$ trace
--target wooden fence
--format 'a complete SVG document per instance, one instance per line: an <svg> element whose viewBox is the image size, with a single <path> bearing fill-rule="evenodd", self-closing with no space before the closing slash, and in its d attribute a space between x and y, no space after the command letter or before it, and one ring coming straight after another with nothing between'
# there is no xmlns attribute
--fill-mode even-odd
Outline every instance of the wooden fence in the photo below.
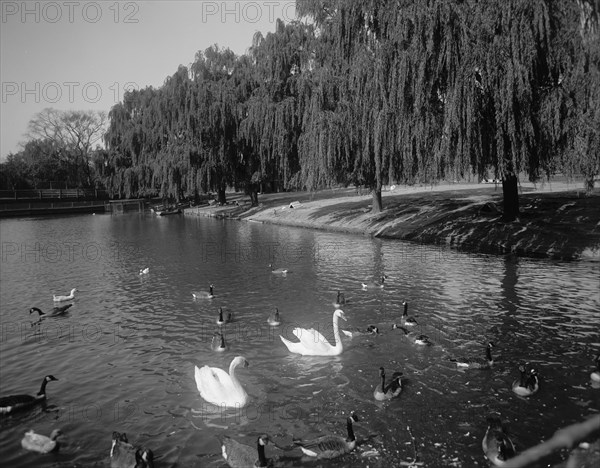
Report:
<svg viewBox="0 0 600 468"><path fill-rule="evenodd" d="M77 199L81 198L94 199L109 199L108 193L104 190L94 189L30 189L28 190L0 190L0 199L10 200L43 199Z"/></svg>

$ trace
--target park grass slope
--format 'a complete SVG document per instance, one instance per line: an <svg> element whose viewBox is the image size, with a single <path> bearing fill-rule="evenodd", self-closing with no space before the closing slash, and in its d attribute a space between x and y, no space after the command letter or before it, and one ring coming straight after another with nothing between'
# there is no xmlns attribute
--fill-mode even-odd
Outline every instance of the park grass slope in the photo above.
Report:
<svg viewBox="0 0 600 468"><path fill-rule="evenodd" d="M307 193L293 193L262 195L260 207L251 208L245 203L231 206L192 208L186 214L224 217L257 222L352 233L384 238L405 240L423 244L441 245L466 251L496 254L512 254L520 256L569 260L600 260L600 190L588 196L573 187L546 189L521 188L520 204L521 214L516 221L507 224L501 220L502 194L497 188L479 185L457 186L432 189L407 189L384 193L384 211L374 215L370 209L371 198L348 191L330 192L321 196Z"/></svg>

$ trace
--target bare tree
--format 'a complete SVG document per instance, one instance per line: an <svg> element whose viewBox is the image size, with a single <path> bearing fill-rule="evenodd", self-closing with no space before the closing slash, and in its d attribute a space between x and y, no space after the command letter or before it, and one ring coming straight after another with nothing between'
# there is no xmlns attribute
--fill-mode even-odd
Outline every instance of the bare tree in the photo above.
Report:
<svg viewBox="0 0 600 468"><path fill-rule="evenodd" d="M105 131L107 119L106 113L101 111L62 111L51 108L47 108L34 116L29 123L27 136L32 140L37 139L48 140L54 143L59 149L63 157L75 165L79 174L79 184L91 186L91 157L94 144L100 141Z"/></svg>

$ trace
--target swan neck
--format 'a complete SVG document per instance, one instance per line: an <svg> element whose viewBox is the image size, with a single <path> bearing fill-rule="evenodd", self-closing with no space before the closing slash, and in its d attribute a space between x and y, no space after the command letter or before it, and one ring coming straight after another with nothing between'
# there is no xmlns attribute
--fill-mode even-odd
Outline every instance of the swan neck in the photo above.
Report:
<svg viewBox="0 0 600 468"><path fill-rule="evenodd" d="M339 348L343 347L340 335L339 330L338 322L339 318L337 315L334 315L333 321L333 325L335 344L335 348Z"/></svg>

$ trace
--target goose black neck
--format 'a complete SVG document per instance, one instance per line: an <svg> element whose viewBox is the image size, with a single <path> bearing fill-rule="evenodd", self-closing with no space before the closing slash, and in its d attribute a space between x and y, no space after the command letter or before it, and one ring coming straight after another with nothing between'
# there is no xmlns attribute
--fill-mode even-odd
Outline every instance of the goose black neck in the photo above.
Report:
<svg viewBox="0 0 600 468"><path fill-rule="evenodd" d="M219 313L219 321L223 322L221 321L223 321L223 313L222 308L220 308Z"/></svg>
<svg viewBox="0 0 600 468"><path fill-rule="evenodd" d="M405 301L404 305L403 314L404 317L407 317L408 315L407 311L408 309L408 305Z"/></svg>
<svg viewBox="0 0 600 468"><path fill-rule="evenodd" d="M221 348L225 348L225 344L224 337L225 336L221 335L220 346Z"/></svg>
<svg viewBox="0 0 600 468"><path fill-rule="evenodd" d="M526 387L528 378L527 377L525 370L522 370L521 373L520 381L519 385L522 387Z"/></svg>
<svg viewBox="0 0 600 468"><path fill-rule="evenodd" d="M386 390L385 387L385 373L381 373L381 385L382 391L384 394Z"/></svg>
<svg viewBox="0 0 600 468"><path fill-rule="evenodd" d="M209 287L209 294L212 295L213 295L213 287L211 284Z"/></svg>
<svg viewBox="0 0 600 468"><path fill-rule="evenodd" d="M353 421L352 417L348 417L347 422L348 441L354 441L355 439L355 437L353 429Z"/></svg>
<svg viewBox="0 0 600 468"><path fill-rule="evenodd" d="M488 346L486 349L486 356L488 361L492 361L491 347Z"/></svg>
<svg viewBox="0 0 600 468"><path fill-rule="evenodd" d="M258 458L258 462L257 466L260 467L265 467L268 465L266 456L265 455L265 449L264 445L261 444L261 442L260 437L257 442Z"/></svg>
<svg viewBox="0 0 600 468"><path fill-rule="evenodd" d="M45 377L41 385L40 390L37 395L40 396L45 395L46 386L48 382L46 378Z"/></svg>

